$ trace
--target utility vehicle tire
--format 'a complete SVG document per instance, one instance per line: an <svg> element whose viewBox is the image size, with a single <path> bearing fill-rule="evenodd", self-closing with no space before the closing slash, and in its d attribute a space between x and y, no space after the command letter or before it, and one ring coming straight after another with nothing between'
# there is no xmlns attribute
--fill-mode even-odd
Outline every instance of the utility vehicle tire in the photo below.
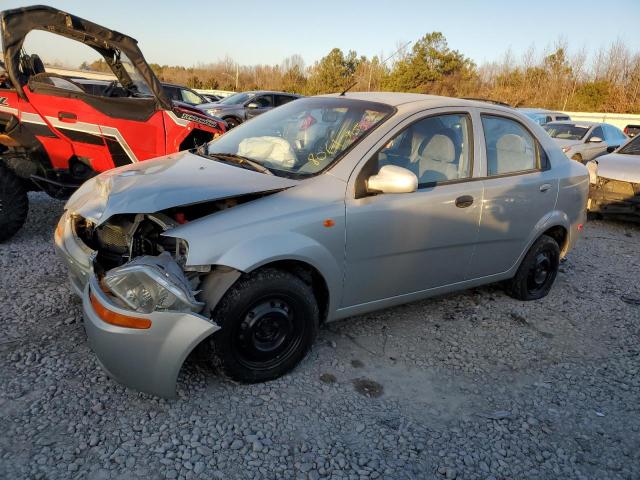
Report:
<svg viewBox="0 0 640 480"><path fill-rule="evenodd" d="M545 297L549 292L554 282L557 275L560 259L560 249L558 243L551 237L543 234L531 247L525 256L516 274L513 278L506 282L506 291L509 296L517 299L526 301L539 299Z"/></svg>
<svg viewBox="0 0 640 480"><path fill-rule="evenodd" d="M227 130L229 130L236 127L237 126L241 123L238 119L231 117L224 119L227 125Z"/></svg>
<svg viewBox="0 0 640 480"><path fill-rule="evenodd" d="M27 191L21 179L5 167L0 166L0 243L6 241L19 231L25 222L28 212L28 198Z"/></svg>
<svg viewBox="0 0 640 480"><path fill-rule="evenodd" d="M263 382L277 378L291 370L302 360L315 340L319 322L319 309L311 287L298 277L288 272L273 268L265 268L241 277L225 294L210 317L222 328L210 337L214 366L219 367L225 375L235 380L247 383Z"/></svg>

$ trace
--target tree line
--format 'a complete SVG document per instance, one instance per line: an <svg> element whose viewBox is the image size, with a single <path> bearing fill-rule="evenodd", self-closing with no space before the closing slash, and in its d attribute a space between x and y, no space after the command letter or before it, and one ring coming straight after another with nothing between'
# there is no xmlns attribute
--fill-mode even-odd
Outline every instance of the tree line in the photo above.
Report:
<svg viewBox="0 0 640 480"><path fill-rule="evenodd" d="M585 49L570 54L566 41L560 41L549 51L539 53L532 47L517 59L510 50L498 61L477 65L462 53L449 47L445 36L439 32L431 32L414 42L411 48L400 47L388 62L382 54L368 58L352 50L345 52L336 47L313 65L307 66L300 54L287 57L280 65L240 65L228 57L221 61L189 67L151 64L151 67L162 81L182 84L194 88L233 90L269 89L293 92L309 95L341 91L350 86L352 91L394 91L423 93L461 97L475 97L501 101L514 106L531 106L570 111L597 111L617 113L640 113L640 52L630 52L620 40L589 54ZM104 70L106 65L100 61L89 65L93 69Z"/></svg>

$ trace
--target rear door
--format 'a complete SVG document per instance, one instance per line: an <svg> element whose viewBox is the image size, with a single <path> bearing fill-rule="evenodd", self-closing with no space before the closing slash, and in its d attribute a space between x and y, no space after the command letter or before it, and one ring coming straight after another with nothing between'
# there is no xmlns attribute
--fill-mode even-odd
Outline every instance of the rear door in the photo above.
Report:
<svg viewBox="0 0 640 480"><path fill-rule="evenodd" d="M554 209L558 190L558 181L550 167L546 154L532 133L516 118L503 111L483 110L480 115L483 134L480 139L486 160L483 170L484 195L478 239L469 278L479 278L507 271L514 265L525 248L536 225L542 218Z"/></svg>

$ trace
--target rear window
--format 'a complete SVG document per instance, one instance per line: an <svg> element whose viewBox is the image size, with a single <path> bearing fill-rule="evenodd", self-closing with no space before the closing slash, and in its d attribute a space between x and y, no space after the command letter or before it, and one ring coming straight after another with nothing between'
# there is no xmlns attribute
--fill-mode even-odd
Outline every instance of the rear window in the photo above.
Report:
<svg viewBox="0 0 640 480"><path fill-rule="evenodd" d="M579 140L585 137L590 128L589 126L573 124L564 124L549 123L542 127L546 130L550 137L558 139L575 140Z"/></svg>

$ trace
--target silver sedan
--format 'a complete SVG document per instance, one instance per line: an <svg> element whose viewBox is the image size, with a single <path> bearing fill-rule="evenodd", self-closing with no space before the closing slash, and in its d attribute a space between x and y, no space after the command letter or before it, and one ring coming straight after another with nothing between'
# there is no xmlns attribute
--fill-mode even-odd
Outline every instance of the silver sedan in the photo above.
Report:
<svg viewBox="0 0 640 480"><path fill-rule="evenodd" d="M58 251L68 264L72 287L83 299L87 336L104 369L114 378L133 388L163 396L174 396L176 378L186 356L201 342L210 347L210 358L226 375L246 383L272 380L292 369L311 347L320 324L424 298L503 280L508 294L523 301L545 297L555 280L560 260L574 246L583 226L589 183L586 167L568 159L539 125L513 110L482 102L413 94L385 93L352 93L300 99L257 117L201 148L111 170L87 182L71 197L54 235Z"/></svg>

